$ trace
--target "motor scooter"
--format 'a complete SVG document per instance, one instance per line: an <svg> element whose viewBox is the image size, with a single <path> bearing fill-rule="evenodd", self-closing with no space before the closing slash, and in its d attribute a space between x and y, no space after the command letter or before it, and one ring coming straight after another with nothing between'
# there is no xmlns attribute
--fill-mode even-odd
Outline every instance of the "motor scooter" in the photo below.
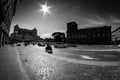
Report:
<svg viewBox="0 0 120 80"><path fill-rule="evenodd" d="M52 48L48 43L45 49L45 51L51 54L54 52L52 52Z"/></svg>

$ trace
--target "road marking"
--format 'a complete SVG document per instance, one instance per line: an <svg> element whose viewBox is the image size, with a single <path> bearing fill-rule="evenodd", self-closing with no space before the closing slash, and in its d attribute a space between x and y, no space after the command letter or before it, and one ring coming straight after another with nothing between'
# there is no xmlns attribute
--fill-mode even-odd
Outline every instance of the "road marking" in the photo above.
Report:
<svg viewBox="0 0 120 80"><path fill-rule="evenodd" d="M52 54L45 54L46 52L42 51L43 54L42 54L44 56L50 57L58 60L63 60L63 61L72 62L72 63L85 64L85 65L95 65L95 66L120 66L120 61L119 62L118 61L115 62L116 61L112 62L112 61L89 61L89 60L72 59L72 58L66 58L66 57L62 57L62 56L56 56L56 55L52 55ZM35 51L38 50L37 52L39 51L40 52L41 50L38 49L36 48L33 49L33 48L30 49L35 50ZM36 50L35 50L36 49ZM54 54L54 53L53 54Z"/></svg>
<svg viewBox="0 0 120 80"><path fill-rule="evenodd" d="M96 59L98 58L94 58L86 55L81 55L79 56L85 59Z"/></svg>
<svg viewBox="0 0 120 80"><path fill-rule="evenodd" d="M65 54L70 55L74 55L76 54L66 53L62 53Z"/></svg>

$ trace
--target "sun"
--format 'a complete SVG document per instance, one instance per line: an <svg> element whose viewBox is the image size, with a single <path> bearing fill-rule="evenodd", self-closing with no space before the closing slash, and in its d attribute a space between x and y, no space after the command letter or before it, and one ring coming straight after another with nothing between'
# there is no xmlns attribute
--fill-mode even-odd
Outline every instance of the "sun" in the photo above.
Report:
<svg viewBox="0 0 120 80"><path fill-rule="evenodd" d="M43 15L46 15L48 12L50 15L50 10L48 9L52 8L48 6L47 3L47 2L44 4L39 6L41 6L40 12L43 12Z"/></svg>

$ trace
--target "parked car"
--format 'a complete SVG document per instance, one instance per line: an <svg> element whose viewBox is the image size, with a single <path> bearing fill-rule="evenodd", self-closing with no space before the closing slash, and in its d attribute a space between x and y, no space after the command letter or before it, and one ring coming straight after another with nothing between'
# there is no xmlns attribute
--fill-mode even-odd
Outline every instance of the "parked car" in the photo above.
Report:
<svg viewBox="0 0 120 80"><path fill-rule="evenodd" d="M17 43L16 46L21 46L21 44L19 43Z"/></svg>
<svg viewBox="0 0 120 80"><path fill-rule="evenodd" d="M75 44L68 44L69 47L77 47L77 45Z"/></svg>
<svg viewBox="0 0 120 80"><path fill-rule="evenodd" d="M31 42L31 45L32 43L34 47L35 43L36 42Z"/></svg>
<svg viewBox="0 0 120 80"><path fill-rule="evenodd" d="M38 46L45 46L45 43L41 42L40 43L39 41Z"/></svg>
<svg viewBox="0 0 120 80"><path fill-rule="evenodd" d="M29 42L24 42L24 46L26 46L30 44Z"/></svg>
<svg viewBox="0 0 120 80"><path fill-rule="evenodd" d="M61 43L55 43L54 46L56 48L67 48L67 44Z"/></svg>
<svg viewBox="0 0 120 80"><path fill-rule="evenodd" d="M120 47L120 44L118 44L118 47Z"/></svg>

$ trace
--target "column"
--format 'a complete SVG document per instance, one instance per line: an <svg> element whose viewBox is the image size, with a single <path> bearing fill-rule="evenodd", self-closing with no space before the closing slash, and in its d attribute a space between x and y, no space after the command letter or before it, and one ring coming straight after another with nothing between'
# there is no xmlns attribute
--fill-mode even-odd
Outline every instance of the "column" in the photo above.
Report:
<svg viewBox="0 0 120 80"><path fill-rule="evenodd" d="M2 45L4 48L5 40L5 32L3 30L3 36L2 41Z"/></svg>
<svg viewBox="0 0 120 80"><path fill-rule="evenodd" d="M0 29L0 48L2 44L1 42L2 30L1 26Z"/></svg>
<svg viewBox="0 0 120 80"><path fill-rule="evenodd" d="M7 42L7 33L5 32L4 42L5 46Z"/></svg>
<svg viewBox="0 0 120 80"><path fill-rule="evenodd" d="M0 39L1 43L1 47L3 44L3 31L1 29L1 41Z"/></svg>

